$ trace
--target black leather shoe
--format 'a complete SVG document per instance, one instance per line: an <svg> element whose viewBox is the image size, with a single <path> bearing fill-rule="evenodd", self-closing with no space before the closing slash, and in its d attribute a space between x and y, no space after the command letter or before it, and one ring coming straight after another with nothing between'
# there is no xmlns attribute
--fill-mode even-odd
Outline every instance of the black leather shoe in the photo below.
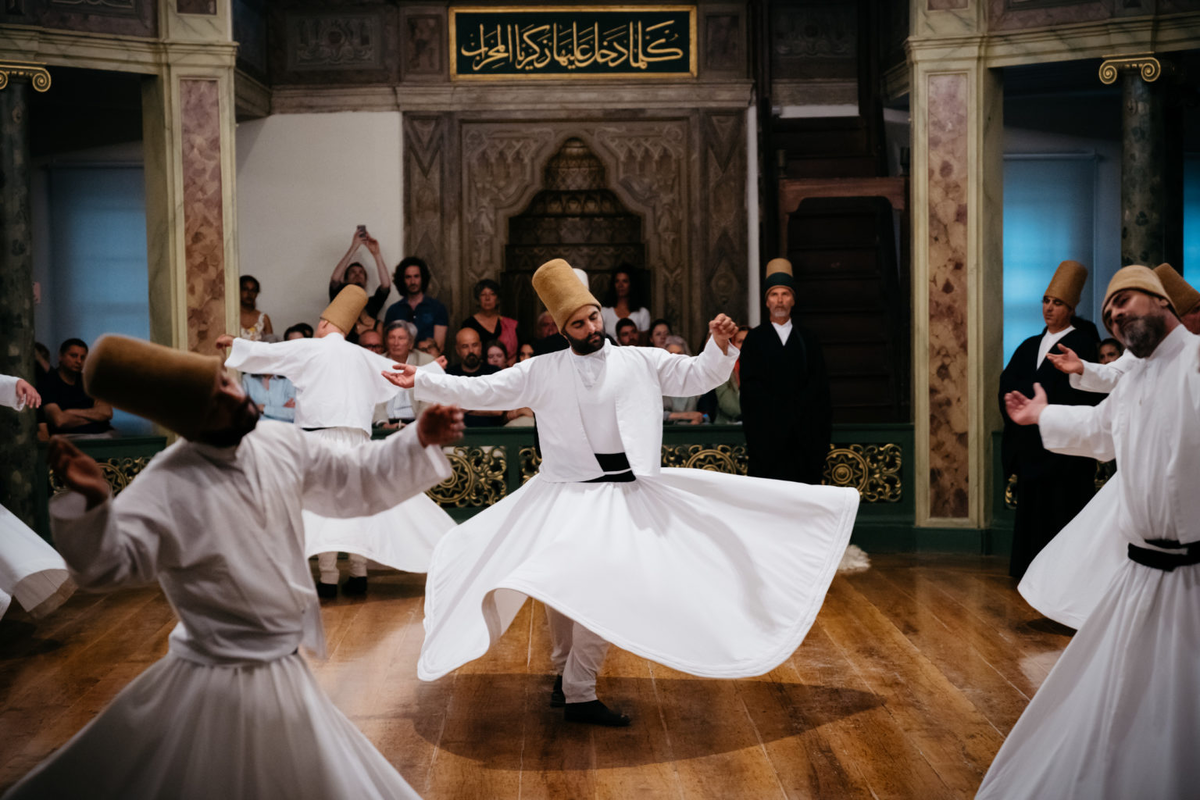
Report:
<svg viewBox="0 0 1200 800"><path fill-rule="evenodd" d="M367 594L367 576L352 577L348 578L342 588L343 593L347 596L360 596Z"/></svg>
<svg viewBox="0 0 1200 800"><path fill-rule="evenodd" d="M631 725L631 717L609 710L599 699L590 702L565 704L564 715L566 721L614 727L623 727Z"/></svg>
<svg viewBox="0 0 1200 800"><path fill-rule="evenodd" d="M336 598L338 589L337 584L330 584L322 582L318 582L316 586L318 597L324 599L329 599Z"/></svg>
<svg viewBox="0 0 1200 800"><path fill-rule="evenodd" d="M551 708L560 708L566 706L565 695L563 689L563 675L557 675L551 695L550 704Z"/></svg>

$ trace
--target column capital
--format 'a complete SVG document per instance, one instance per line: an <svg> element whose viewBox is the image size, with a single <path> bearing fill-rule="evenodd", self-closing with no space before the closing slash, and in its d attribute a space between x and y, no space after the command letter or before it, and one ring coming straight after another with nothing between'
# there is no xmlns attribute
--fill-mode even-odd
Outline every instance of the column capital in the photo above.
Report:
<svg viewBox="0 0 1200 800"><path fill-rule="evenodd" d="M0 90L6 88L11 78L26 79L30 81L34 89L39 92L45 92L49 90L51 83L51 76L44 63L36 62L6 61L0 60Z"/></svg>
<svg viewBox="0 0 1200 800"><path fill-rule="evenodd" d="M1144 81L1148 83L1156 81L1162 75L1162 66L1159 60L1152 54L1106 57L1099 69L1099 77L1102 83L1109 85L1114 84L1122 72L1139 72Z"/></svg>

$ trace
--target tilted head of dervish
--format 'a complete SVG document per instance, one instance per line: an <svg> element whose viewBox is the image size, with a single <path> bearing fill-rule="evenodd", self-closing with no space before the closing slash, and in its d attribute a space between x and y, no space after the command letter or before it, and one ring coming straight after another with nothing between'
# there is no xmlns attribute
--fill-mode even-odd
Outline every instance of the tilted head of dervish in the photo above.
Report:
<svg viewBox="0 0 1200 800"><path fill-rule="evenodd" d="M604 324L600 314L600 303L590 291L586 283L586 272L580 277L581 270L573 269L569 263L562 259L555 259L542 265L533 276L534 289L575 353L585 355L598 351L604 346Z"/></svg>

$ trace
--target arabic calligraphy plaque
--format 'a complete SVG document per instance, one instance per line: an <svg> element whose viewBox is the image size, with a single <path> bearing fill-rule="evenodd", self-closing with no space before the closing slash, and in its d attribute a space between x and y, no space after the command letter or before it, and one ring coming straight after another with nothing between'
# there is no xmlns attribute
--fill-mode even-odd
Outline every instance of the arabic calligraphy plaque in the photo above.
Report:
<svg viewBox="0 0 1200 800"><path fill-rule="evenodd" d="M451 72L453 79L555 79L615 77L632 78L688 77L696 75L696 6L555 7L541 6L528 8L450 8Z"/></svg>

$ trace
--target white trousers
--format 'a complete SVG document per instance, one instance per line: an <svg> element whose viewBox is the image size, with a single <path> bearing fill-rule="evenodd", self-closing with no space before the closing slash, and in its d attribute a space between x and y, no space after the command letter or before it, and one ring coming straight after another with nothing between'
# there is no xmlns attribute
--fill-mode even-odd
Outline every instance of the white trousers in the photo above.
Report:
<svg viewBox="0 0 1200 800"><path fill-rule="evenodd" d="M339 583L339 572L337 564L337 552L324 552L318 554L318 563L320 574L320 582L335 585ZM367 558L361 555L349 553L350 577L365 577L367 573Z"/></svg>
<svg viewBox="0 0 1200 800"><path fill-rule="evenodd" d="M546 606L552 645L551 657L557 673L563 675L563 689L567 703L580 703L596 700L596 676L605 658L609 643L588 629L550 607Z"/></svg>

